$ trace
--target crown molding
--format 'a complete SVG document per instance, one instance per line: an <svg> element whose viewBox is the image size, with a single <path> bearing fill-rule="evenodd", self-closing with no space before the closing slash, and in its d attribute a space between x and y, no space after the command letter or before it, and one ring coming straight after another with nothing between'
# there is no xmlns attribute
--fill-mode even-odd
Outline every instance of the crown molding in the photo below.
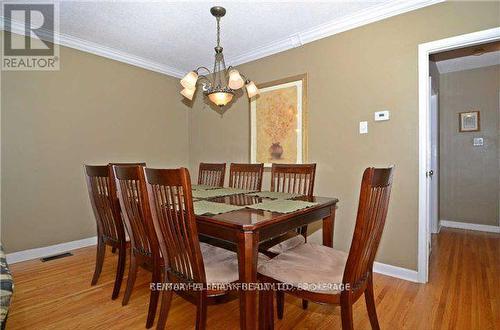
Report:
<svg viewBox="0 0 500 330"><path fill-rule="evenodd" d="M55 33L54 38L54 43L71 48L118 61L152 71L179 78L183 77L185 73L182 70L162 64L112 48L76 37L61 33ZM24 25L14 21L10 21L10 32L21 35L25 35ZM0 30L5 30L5 21L7 21L4 17L0 17ZM50 35L51 31L39 31L42 39L46 36Z"/></svg>
<svg viewBox="0 0 500 330"><path fill-rule="evenodd" d="M239 55L227 58L226 62L234 66L252 61L284 51L301 46L305 44L349 30L381 20L445 1L446 0L428 0L424 1L414 0L408 0L395 3L386 3L381 5L366 9L355 14L347 16L339 20L336 20L322 24L305 31L300 32L282 39L257 48L249 52Z"/></svg>

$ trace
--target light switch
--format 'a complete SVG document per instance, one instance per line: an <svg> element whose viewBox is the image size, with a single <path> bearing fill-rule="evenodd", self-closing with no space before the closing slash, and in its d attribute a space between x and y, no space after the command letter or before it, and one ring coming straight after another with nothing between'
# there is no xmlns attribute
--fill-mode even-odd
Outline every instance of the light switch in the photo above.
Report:
<svg viewBox="0 0 500 330"><path fill-rule="evenodd" d="M368 132L368 122L366 121L363 121L359 122L359 133L362 134L367 134Z"/></svg>
<svg viewBox="0 0 500 330"><path fill-rule="evenodd" d="M381 111L375 112L374 119L376 121L384 121L389 120L390 114L390 112L386 110L387 111Z"/></svg>
<svg viewBox="0 0 500 330"><path fill-rule="evenodd" d="M484 144L484 140L481 136L481 138L473 138L473 146L483 146Z"/></svg>

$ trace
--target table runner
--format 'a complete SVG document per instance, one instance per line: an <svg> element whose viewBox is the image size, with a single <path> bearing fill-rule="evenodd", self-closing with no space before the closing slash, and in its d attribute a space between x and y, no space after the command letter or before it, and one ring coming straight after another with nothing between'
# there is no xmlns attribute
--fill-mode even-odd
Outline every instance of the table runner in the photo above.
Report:
<svg viewBox="0 0 500 330"><path fill-rule="evenodd" d="M262 210L281 213L288 213L296 211L314 206L318 204L314 202L308 202L297 200L281 200L277 200L265 201L263 202L246 206L249 208Z"/></svg>
<svg viewBox="0 0 500 330"><path fill-rule="evenodd" d="M230 188L220 188L222 189L202 190L193 190L191 195L195 198L208 198L226 196L252 192L252 191L240 189Z"/></svg>
<svg viewBox="0 0 500 330"><path fill-rule="evenodd" d="M200 200L202 201L197 201L193 203L194 207L194 212L196 215L211 214L217 214L224 213L244 208L244 206L238 206L221 203L206 201Z"/></svg>
<svg viewBox="0 0 500 330"><path fill-rule="evenodd" d="M262 198L279 199L283 200L290 199L295 197L302 196L301 194L290 193L276 192L266 191L262 191L260 192L250 193L246 195L261 197Z"/></svg>
<svg viewBox="0 0 500 330"><path fill-rule="evenodd" d="M207 185L201 185L195 184L197 185L192 185L192 190L207 190L220 189L220 187L213 186Z"/></svg>

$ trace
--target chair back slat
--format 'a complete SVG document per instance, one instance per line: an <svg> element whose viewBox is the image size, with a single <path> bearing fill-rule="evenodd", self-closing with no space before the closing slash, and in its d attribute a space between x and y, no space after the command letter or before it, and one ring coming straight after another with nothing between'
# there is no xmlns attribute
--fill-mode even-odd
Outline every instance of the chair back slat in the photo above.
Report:
<svg viewBox="0 0 500 330"><path fill-rule="evenodd" d="M129 234L132 248L137 252L148 257L152 257L154 252L155 247L157 248L156 238L151 217L149 211L149 206L146 189L142 164L129 166L130 165L113 165L113 171L117 189L117 193L124 220L125 225Z"/></svg>
<svg viewBox="0 0 500 330"><path fill-rule="evenodd" d="M223 187L224 183L226 167L226 163L217 164L219 163L200 163L199 167L198 180L198 184L202 185L206 185L218 187Z"/></svg>
<svg viewBox="0 0 500 330"><path fill-rule="evenodd" d="M154 169L146 168L145 173L148 196L151 208L154 227L162 255L168 257L168 271L176 277L188 282L206 283L206 279L198 236L196 222L193 207L190 178L188 170L184 168L176 169Z"/></svg>
<svg viewBox="0 0 500 330"><path fill-rule="evenodd" d="M371 274L374 261L383 231L387 214L392 185L393 167L377 169L375 168L367 168L364 172L361 187L357 218L353 237L343 279L344 283L350 283L353 288L360 287Z"/></svg>
<svg viewBox="0 0 500 330"><path fill-rule="evenodd" d="M261 191L262 187L262 178L263 174L264 164L243 164L231 163L230 166L229 187L234 188L250 190L255 191Z"/></svg>
<svg viewBox="0 0 500 330"><path fill-rule="evenodd" d="M271 191L290 193L294 193L309 196L313 196L316 164L278 164L272 163L271 180Z"/></svg>
<svg viewBox="0 0 500 330"><path fill-rule="evenodd" d="M84 165L89 196L96 220L98 235L115 242L125 242L125 236L123 223L118 206L115 202L117 198L115 187L111 179L112 175L109 166L105 165Z"/></svg>

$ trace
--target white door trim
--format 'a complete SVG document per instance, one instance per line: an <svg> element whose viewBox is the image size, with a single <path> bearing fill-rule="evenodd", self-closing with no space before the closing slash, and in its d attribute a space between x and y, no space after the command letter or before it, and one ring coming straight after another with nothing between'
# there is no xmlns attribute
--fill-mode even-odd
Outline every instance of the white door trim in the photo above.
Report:
<svg viewBox="0 0 500 330"><path fill-rule="evenodd" d="M429 136L428 118L429 114L429 55L438 52L496 40L500 38L500 28L494 28L486 30L462 35L420 44L418 48L419 93L419 197L418 218L419 222L418 229L418 278L419 282L426 283L428 280L428 263L429 259L427 243L430 231L427 215L428 206L426 200L426 194L427 148Z"/></svg>

